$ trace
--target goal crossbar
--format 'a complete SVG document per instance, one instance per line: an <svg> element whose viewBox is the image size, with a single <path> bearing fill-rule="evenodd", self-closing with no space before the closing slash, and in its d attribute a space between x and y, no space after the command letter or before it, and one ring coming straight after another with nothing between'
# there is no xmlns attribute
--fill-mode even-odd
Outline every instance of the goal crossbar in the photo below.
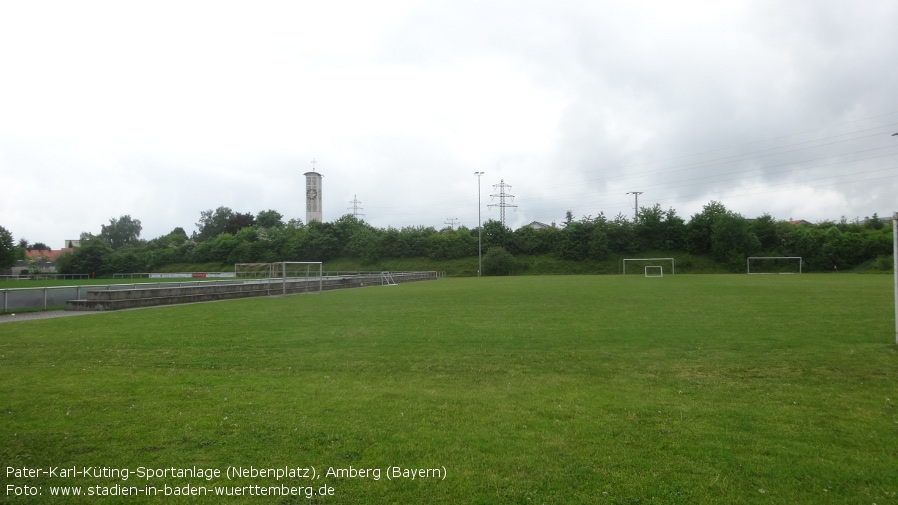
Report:
<svg viewBox="0 0 898 505"><path fill-rule="evenodd" d="M648 261L655 262L670 262L670 273L675 275L675 260L671 257L666 258L624 258L622 261L622 272L625 276L627 272L627 262L644 262Z"/></svg>

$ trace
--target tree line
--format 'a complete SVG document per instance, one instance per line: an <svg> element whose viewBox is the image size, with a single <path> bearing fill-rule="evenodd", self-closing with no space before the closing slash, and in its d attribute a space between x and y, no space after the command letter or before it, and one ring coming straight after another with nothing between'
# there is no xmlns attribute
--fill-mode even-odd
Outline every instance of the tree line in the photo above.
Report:
<svg viewBox="0 0 898 505"><path fill-rule="evenodd" d="M891 269L892 236L890 227L876 215L864 220L795 224L777 220L767 214L750 220L726 208L722 203L713 200L686 222L672 209L663 210L660 205L640 208L632 220L620 214L611 219L602 214L575 219L569 211L561 223L536 230L528 226L512 230L494 219L483 223L481 232L485 274L506 272L516 256L550 254L564 261L601 260L623 256L635 257L647 253L682 253L708 256L733 271L744 271L746 256L802 256L806 271L848 270L872 260L876 269ZM224 264L285 261L327 261L346 257L371 266L384 259L425 258L442 261L478 256L478 230L464 227L438 229L420 226L377 228L349 214L331 222L288 220L275 210L262 211L255 215L221 207L202 212L192 235L179 226L166 235L149 240L140 240L141 222L128 216L112 219L98 234L82 233L81 246L57 259L58 273L87 273L101 276L130 272L151 272L167 265L214 263Z"/></svg>

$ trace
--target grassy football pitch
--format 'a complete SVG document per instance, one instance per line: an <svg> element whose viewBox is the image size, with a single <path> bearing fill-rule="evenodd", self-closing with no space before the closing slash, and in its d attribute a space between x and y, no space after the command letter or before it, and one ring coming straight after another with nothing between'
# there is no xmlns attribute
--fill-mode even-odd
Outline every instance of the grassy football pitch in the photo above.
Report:
<svg viewBox="0 0 898 505"><path fill-rule="evenodd" d="M610 504L723 503L898 503L898 365L891 275L768 275L632 276L559 276L455 279L300 296L242 300L0 324L0 456L4 469L1 503L606 503Z"/></svg>

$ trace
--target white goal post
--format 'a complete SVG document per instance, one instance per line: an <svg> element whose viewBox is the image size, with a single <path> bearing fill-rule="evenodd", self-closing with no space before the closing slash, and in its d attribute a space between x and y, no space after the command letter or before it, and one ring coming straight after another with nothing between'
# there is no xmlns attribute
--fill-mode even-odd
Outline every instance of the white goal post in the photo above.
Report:
<svg viewBox="0 0 898 505"><path fill-rule="evenodd" d="M747 257L747 274L802 274L803 262L802 257Z"/></svg>
<svg viewBox="0 0 898 505"><path fill-rule="evenodd" d="M626 258L622 260L622 273L626 276L627 270L628 262L632 263L637 262L650 262L651 264L645 266L661 266L666 265L669 261L670 267L670 273L675 275L675 262L674 258Z"/></svg>
<svg viewBox="0 0 898 505"><path fill-rule="evenodd" d="M663 267L659 265L650 265L644 267L644 273L645 277L649 278L658 277L663 277Z"/></svg>
<svg viewBox="0 0 898 505"><path fill-rule="evenodd" d="M238 279L242 279L250 281L265 282L269 284L269 294L279 294L283 296L288 293L321 293L323 289L323 262L274 262L272 263L235 263L235 275Z"/></svg>

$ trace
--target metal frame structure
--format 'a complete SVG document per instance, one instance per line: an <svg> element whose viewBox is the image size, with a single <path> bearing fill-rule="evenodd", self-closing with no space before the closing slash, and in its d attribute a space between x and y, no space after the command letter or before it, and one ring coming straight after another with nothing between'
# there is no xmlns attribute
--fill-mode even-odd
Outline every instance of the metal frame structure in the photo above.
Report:
<svg viewBox="0 0 898 505"><path fill-rule="evenodd" d="M799 260L798 265L798 274L801 274L803 269L803 258L798 256L780 257L759 257L754 256L746 258L747 274L755 275L776 274L793 274L796 272L751 272L751 260L792 260L796 259Z"/></svg>
<svg viewBox="0 0 898 505"><path fill-rule="evenodd" d="M666 258L624 258L622 261L622 274L626 276L626 269L628 261L670 261L671 265L671 274L675 274L675 259L671 257Z"/></svg>

